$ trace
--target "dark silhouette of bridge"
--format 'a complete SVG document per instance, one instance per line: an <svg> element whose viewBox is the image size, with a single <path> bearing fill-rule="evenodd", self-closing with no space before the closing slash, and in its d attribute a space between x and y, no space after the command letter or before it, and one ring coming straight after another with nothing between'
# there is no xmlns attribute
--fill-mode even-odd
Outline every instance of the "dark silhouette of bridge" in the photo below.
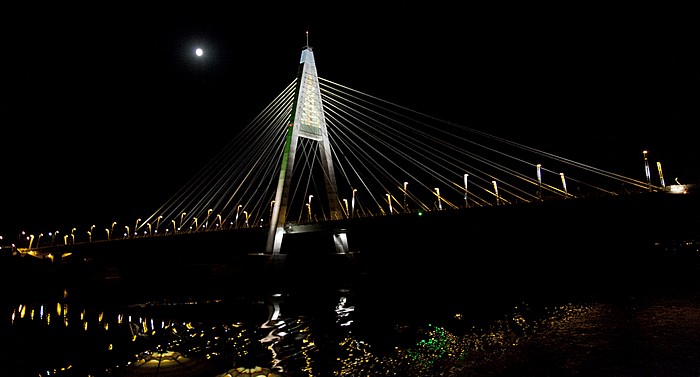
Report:
<svg viewBox="0 0 700 377"><path fill-rule="evenodd" d="M195 248L211 239L222 245L240 246L249 253L273 255L284 253L283 243L291 242L291 249L312 249L320 242L309 235L324 236L323 246L341 254L355 250L368 242L357 237L357 246L348 241L348 232L372 234L373 242L382 237L376 229L392 229L398 233L435 228L424 223L433 218L443 229L448 225L436 219L456 219L451 213L482 215L485 207L552 208L544 203L612 198L637 194L662 194L688 191L689 185L665 185L660 162L653 164L643 151L643 179L634 178L572 160L394 104L318 76L312 49L308 46L302 50L297 77L286 87L217 155L167 201L150 214L99 225L85 224L60 232L36 232L18 247L24 251L51 257L80 250L116 248L136 240L152 250L155 244Z"/></svg>
<svg viewBox="0 0 700 377"><path fill-rule="evenodd" d="M311 47L302 51L298 75L243 131L179 190L150 214L103 224L80 224L59 233L34 233L18 249L22 256L33 255L39 265L5 264L3 277L7 283L28 280L40 290L57 286L103 298L115 287L126 288L130 294L219 296L241 289L332 289L342 285L373 293L371 297L414 300L405 296L417 294L433 303L450 303L447 286L466 292L460 299L491 306L496 298L520 299L520 295L605 293L640 287L652 287L696 275L699 264L700 201L692 185L665 185L660 164L653 165L644 151L640 163L641 180L585 164L467 127L430 116L318 77Z"/></svg>

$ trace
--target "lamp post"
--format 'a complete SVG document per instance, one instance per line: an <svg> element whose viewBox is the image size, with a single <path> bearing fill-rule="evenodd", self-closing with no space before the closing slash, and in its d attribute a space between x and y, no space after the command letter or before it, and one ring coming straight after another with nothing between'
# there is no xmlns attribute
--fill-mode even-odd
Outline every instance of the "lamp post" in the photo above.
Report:
<svg viewBox="0 0 700 377"><path fill-rule="evenodd" d="M542 183L541 168L541 164L537 164L536 166L537 170L536 169L537 174L538 184L539 185L538 190L538 197L541 202L542 200Z"/></svg>
<svg viewBox="0 0 700 377"><path fill-rule="evenodd" d="M439 188L435 188L436 193L438 202L438 210L442 210L441 198Z"/></svg>
<svg viewBox="0 0 700 377"><path fill-rule="evenodd" d="M561 172L560 175L564 192L568 195L567 185L566 184L565 176L563 172Z"/></svg>
<svg viewBox="0 0 700 377"><path fill-rule="evenodd" d="M407 201L407 188L408 182L404 182L403 185L403 189L404 193L403 202L404 212L408 212Z"/></svg>
<svg viewBox="0 0 700 377"><path fill-rule="evenodd" d="M389 213L390 215L393 214L393 210L391 200L391 195L388 193L386 194L389 207Z"/></svg>
<svg viewBox="0 0 700 377"><path fill-rule="evenodd" d="M351 210L350 216L351 218L355 216L354 215L355 209L354 211L355 205L355 198L357 190L358 189L354 189L352 190L351 207L352 212Z"/></svg>
<svg viewBox="0 0 700 377"><path fill-rule="evenodd" d="M650 170L649 163L648 161L647 154L648 153L647 150L644 150L643 153L645 168L645 173L647 181L648 191L651 191Z"/></svg>
<svg viewBox="0 0 700 377"><path fill-rule="evenodd" d="M110 239L110 229L106 228L105 229L107 237L108 242Z"/></svg>
<svg viewBox="0 0 700 377"><path fill-rule="evenodd" d="M494 188L494 192L496 196L496 205L499 205L500 203L500 197L498 191L497 182L494 180L492 180L492 184Z"/></svg>
<svg viewBox="0 0 700 377"><path fill-rule="evenodd" d="M177 232L177 228L175 220L174 219L172 220L171 221L173 225L173 233L176 234Z"/></svg>
<svg viewBox="0 0 700 377"><path fill-rule="evenodd" d="M186 216L186 212L182 212L180 219L180 227L181 229L183 225L183 221L185 214Z"/></svg>
<svg viewBox="0 0 700 377"><path fill-rule="evenodd" d="M348 200L344 198L343 201L345 205L345 211L346 217L349 217Z"/></svg>
<svg viewBox="0 0 700 377"><path fill-rule="evenodd" d="M18 235L18 239L17 246L20 247L21 245L22 238L24 238L26 234L26 232L25 231L21 231Z"/></svg>
<svg viewBox="0 0 700 377"><path fill-rule="evenodd" d="M114 235L114 228L117 223L116 221L111 224L111 228L110 230L112 235Z"/></svg>
<svg viewBox="0 0 700 377"><path fill-rule="evenodd" d="M223 229L222 220L222 218L220 214L216 214L218 215L216 216L218 220L218 227L222 229Z"/></svg>
<svg viewBox="0 0 700 377"><path fill-rule="evenodd" d="M129 226L125 226L125 231L124 238L128 238L129 236L130 230Z"/></svg>
<svg viewBox="0 0 700 377"><path fill-rule="evenodd" d="M72 243L75 244L75 240L74 231L76 230L75 226L73 229L72 227L71 234Z"/></svg>
<svg viewBox="0 0 700 377"><path fill-rule="evenodd" d="M197 231L198 229L198 218L196 217L193 218L194 222L194 231Z"/></svg>
<svg viewBox="0 0 700 377"><path fill-rule="evenodd" d="M203 228L205 228L204 230L208 230L207 229L205 229L209 227L209 221L210 215L213 210L214 209L209 209L208 208L207 215L203 224Z"/></svg>
<svg viewBox="0 0 700 377"><path fill-rule="evenodd" d="M157 217L156 226L156 233L158 232L160 220L161 220L163 216L159 216Z"/></svg>
<svg viewBox="0 0 700 377"><path fill-rule="evenodd" d="M464 192L465 208L469 208L468 199L468 174L465 173L464 176Z"/></svg>
<svg viewBox="0 0 700 377"><path fill-rule="evenodd" d="M138 228L138 225L141 220L139 217L136 221L134 229L134 237L136 237Z"/></svg>
<svg viewBox="0 0 700 377"><path fill-rule="evenodd" d="M238 228L238 221L241 207L243 206L239 204L237 207L235 221L235 228Z"/></svg>
<svg viewBox="0 0 700 377"><path fill-rule="evenodd" d="M87 231L88 238L89 242L92 242L92 231Z"/></svg>
<svg viewBox="0 0 700 377"><path fill-rule="evenodd" d="M313 195L309 195L308 200L308 208L309 222L313 221L312 220L311 203L311 201L313 197Z"/></svg>
<svg viewBox="0 0 700 377"><path fill-rule="evenodd" d="M245 218L245 227L248 228L249 226L248 222L249 218L249 215L247 211L243 211Z"/></svg>
<svg viewBox="0 0 700 377"><path fill-rule="evenodd" d="M151 223L147 223L148 228L148 232L149 236L152 236L152 228Z"/></svg>
<svg viewBox="0 0 700 377"><path fill-rule="evenodd" d="M35 236L30 234L29 239L28 250L31 250L33 241Z"/></svg>
<svg viewBox="0 0 700 377"><path fill-rule="evenodd" d="M657 161L657 168L662 188L666 188L665 183L663 176L662 170L661 163Z"/></svg>

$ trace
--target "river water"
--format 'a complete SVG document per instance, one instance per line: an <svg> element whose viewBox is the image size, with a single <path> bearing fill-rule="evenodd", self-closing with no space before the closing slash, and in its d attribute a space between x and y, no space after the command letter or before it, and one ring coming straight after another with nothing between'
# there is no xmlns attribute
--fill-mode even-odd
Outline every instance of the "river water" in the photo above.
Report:
<svg viewBox="0 0 700 377"><path fill-rule="evenodd" d="M470 287L427 285L428 289L420 289L420 282L387 281L337 287L310 280L306 285L295 285L293 289L257 290L255 280L231 282L239 288L230 292L220 290L203 296L173 294L168 286L153 285L123 289L92 290L87 287L54 287L46 293L6 296L0 307L0 376L389 376L700 376L700 289L694 278L686 277L639 290L610 290L590 295L535 295L517 298L474 299Z"/></svg>

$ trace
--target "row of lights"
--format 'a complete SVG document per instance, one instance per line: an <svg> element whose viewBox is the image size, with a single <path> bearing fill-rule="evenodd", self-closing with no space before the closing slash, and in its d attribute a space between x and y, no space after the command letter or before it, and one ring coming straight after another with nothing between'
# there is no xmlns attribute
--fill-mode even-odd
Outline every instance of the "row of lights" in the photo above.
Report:
<svg viewBox="0 0 700 377"><path fill-rule="evenodd" d="M26 237L29 249L40 247L40 242L44 234L40 233L37 238L32 234L28 235L23 230L19 236L18 244ZM650 168L646 149L643 153L648 190L652 191ZM352 210L349 210L347 199L343 199L345 206L345 215L353 218L357 189L352 189ZM75 234L76 228L72 228L70 233L63 236L63 244L75 243ZM537 164L537 177L539 185L538 195L540 200L542 199L542 187L541 164ZM183 212L180 216L180 227L177 226L175 219L171 220L173 227L173 232L177 233L182 229L184 217L187 213ZM468 174L464 174L464 192L465 206L468 207ZM404 211L408 208L407 198L408 190L408 182L403 182L403 189L404 194L403 203ZM309 195L306 205L308 213L308 221L313 221L311 206L313 195ZM112 240L114 236L114 228L117 222L113 222L110 228L105 228L107 240ZM435 188L435 194L437 198L437 209L442 210L442 199L439 188ZM492 182L497 204L501 204L501 199L498 193L497 181ZM665 185L660 162L656 162L661 184L665 189ZM392 199L391 194L387 193L387 198L389 214L393 214ZM560 173L564 194L568 194L564 173ZM193 217L194 231L190 226L190 232L200 230L197 217ZM92 225L87 233L88 237L88 242L92 242L93 232L96 225ZM250 214L246 211L242 211L245 218L245 227L249 227ZM148 231L144 231L144 235L153 236L151 223L147 223ZM237 224L242 205L237 206L235 222L230 225ZM208 221L213 210L209 209L204 223L201 227L206 228ZM135 223L133 236L138 237L137 230L141 219L139 218ZM128 238L130 234L130 226L125 226L124 238ZM59 231L48 233L54 243ZM157 234L162 216L157 217L155 233ZM216 217L220 221L216 227L223 227L221 216L219 213ZM274 199L270 204L270 218L272 218ZM5 239L0 235L0 243ZM18 245L12 244L13 249Z"/></svg>

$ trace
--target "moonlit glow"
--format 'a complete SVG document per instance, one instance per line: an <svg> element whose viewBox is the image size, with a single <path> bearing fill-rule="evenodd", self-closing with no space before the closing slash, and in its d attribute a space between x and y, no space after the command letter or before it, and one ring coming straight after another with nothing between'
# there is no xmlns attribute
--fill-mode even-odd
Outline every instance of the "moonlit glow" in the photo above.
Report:
<svg viewBox="0 0 700 377"><path fill-rule="evenodd" d="M201 48L197 48L195 52L197 56L202 56L203 54L203 50Z"/></svg>

